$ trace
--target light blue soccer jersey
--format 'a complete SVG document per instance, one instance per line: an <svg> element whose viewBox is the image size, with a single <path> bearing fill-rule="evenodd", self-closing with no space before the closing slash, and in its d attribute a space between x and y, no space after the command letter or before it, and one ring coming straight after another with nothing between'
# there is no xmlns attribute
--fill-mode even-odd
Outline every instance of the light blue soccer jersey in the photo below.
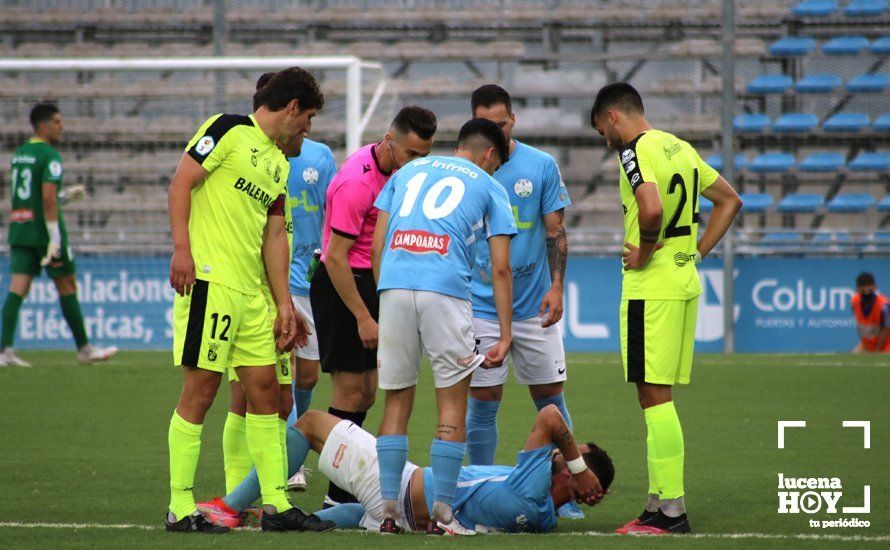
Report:
<svg viewBox="0 0 890 550"><path fill-rule="evenodd" d="M293 295L309 296L309 282L305 279L314 249L321 249L321 238L324 215L326 190L336 171L335 159L329 147L316 141L304 139L300 155L288 159L290 164L290 173L288 181L288 206L291 210L293 219L293 253L290 272L290 285Z"/></svg>
<svg viewBox="0 0 890 550"><path fill-rule="evenodd" d="M472 162L456 157L434 156L415 160L400 169L386 184L377 199L374 206L389 213L389 222L377 290L398 289L432 291L470 301L470 279L477 241L496 235L516 235L516 228L506 192L495 180Z"/></svg>
<svg viewBox="0 0 890 550"><path fill-rule="evenodd" d="M511 242L510 261L513 272L514 320L528 319L538 315L541 302L552 284L546 249L546 233L542 216L567 207L571 203L556 163L552 156L540 150L514 140L515 146L508 162L504 164L495 172L494 177L508 194L519 234ZM478 248L472 276L472 297L474 318L497 319L490 276L490 260L488 247L484 242Z"/></svg>
<svg viewBox="0 0 890 550"><path fill-rule="evenodd" d="M458 521L467 528L476 529L479 525L509 532L548 532L557 526L555 505L551 495L551 468L552 452L556 447L551 444L532 450L519 452L516 467L494 465L461 467L453 507ZM428 508L432 510L433 484L432 468L424 468L424 485Z"/></svg>

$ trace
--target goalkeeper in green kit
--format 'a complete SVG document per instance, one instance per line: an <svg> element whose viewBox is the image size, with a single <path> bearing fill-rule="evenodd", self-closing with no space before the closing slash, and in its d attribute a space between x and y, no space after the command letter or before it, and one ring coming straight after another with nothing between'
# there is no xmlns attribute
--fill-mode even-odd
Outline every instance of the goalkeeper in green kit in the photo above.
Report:
<svg viewBox="0 0 890 550"><path fill-rule="evenodd" d="M11 191L12 209L9 219L10 268L12 275L10 286L2 311L2 336L0 340L0 367L10 366L31 367L30 363L16 356L12 347L20 308L30 289L32 279L45 268L58 290L62 312L76 343L78 362L93 363L107 360L117 352L117 348L94 346L89 343L77 295L75 268L61 211L58 205L84 196L83 186L76 186L60 192L63 173L61 159L53 144L60 140L63 130L62 120L58 108L50 102L40 102L33 107L30 114L30 122L34 130L34 137L14 151L11 163Z"/></svg>

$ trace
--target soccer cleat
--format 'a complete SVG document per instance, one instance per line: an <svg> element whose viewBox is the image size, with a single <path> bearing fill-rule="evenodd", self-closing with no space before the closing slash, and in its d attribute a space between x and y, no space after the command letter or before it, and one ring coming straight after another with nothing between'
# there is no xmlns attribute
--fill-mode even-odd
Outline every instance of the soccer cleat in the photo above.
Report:
<svg viewBox="0 0 890 550"><path fill-rule="evenodd" d="M427 525L427 535L446 536L473 536L478 533L459 524L455 517L452 517L452 520L448 523L442 523L432 517Z"/></svg>
<svg viewBox="0 0 890 550"><path fill-rule="evenodd" d="M106 361L113 357L118 352L118 348L114 346L109 346L105 347L88 344L78 350L77 355L78 362L82 364L89 364Z"/></svg>
<svg viewBox="0 0 890 550"><path fill-rule="evenodd" d="M618 534L628 534L628 530L632 527L639 525L643 525L647 523L653 519L657 516L657 512L651 512L644 509L644 510L639 517L632 520L614 531Z"/></svg>
<svg viewBox="0 0 890 550"><path fill-rule="evenodd" d="M291 491L305 491L307 487L307 478L311 473L311 469L302 467L287 481L287 489Z"/></svg>
<svg viewBox="0 0 890 550"><path fill-rule="evenodd" d="M165 527L167 532L180 532L185 533L198 532L210 534L223 534L232 531L227 527L216 525L208 521L198 510L182 519L177 521L175 516L172 512L168 512L165 517Z"/></svg>
<svg viewBox="0 0 890 550"><path fill-rule="evenodd" d="M626 534L635 535L665 535L690 533L691 530L687 515L685 513L678 517L673 518L666 516L663 512L659 510L654 518L644 524L639 524L628 528Z"/></svg>
<svg viewBox="0 0 890 550"><path fill-rule="evenodd" d="M585 518L585 514L575 502L571 501L558 508L557 513L558 517L576 520Z"/></svg>
<svg viewBox="0 0 890 550"><path fill-rule="evenodd" d="M22 359L15 354L13 348L5 348L0 354L0 367L12 366L25 367L32 367L31 363Z"/></svg>
<svg viewBox="0 0 890 550"><path fill-rule="evenodd" d="M379 528L379 533L383 535L396 535L404 533L402 529L398 524L395 519L388 517L384 519Z"/></svg>
<svg viewBox="0 0 890 550"><path fill-rule="evenodd" d="M261 527L263 531L279 532L288 531L300 531L323 532L334 530L336 525L333 521L322 520L317 516L313 514L307 514L295 506L291 508L281 513L270 513L275 509L273 508L264 511L261 521Z"/></svg>
<svg viewBox="0 0 890 550"><path fill-rule="evenodd" d="M197 503L196 507L207 520L216 525L231 528L236 528L242 526L242 518L240 514L225 503L223 499L215 497L212 501Z"/></svg>

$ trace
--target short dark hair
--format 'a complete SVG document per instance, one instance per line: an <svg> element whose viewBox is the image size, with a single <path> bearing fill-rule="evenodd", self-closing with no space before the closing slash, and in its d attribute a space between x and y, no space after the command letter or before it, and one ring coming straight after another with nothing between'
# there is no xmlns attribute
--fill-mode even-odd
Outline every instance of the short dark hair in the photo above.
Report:
<svg viewBox="0 0 890 550"><path fill-rule="evenodd" d="M871 273L867 272L862 272L857 276L856 281L856 287L870 286L877 285L874 277Z"/></svg>
<svg viewBox="0 0 890 550"><path fill-rule="evenodd" d="M506 108L508 113L512 113L512 103L510 95L504 88L495 84L486 84L473 91L471 98L471 108L474 115L478 107L490 107L494 105L503 104Z"/></svg>
<svg viewBox="0 0 890 550"><path fill-rule="evenodd" d="M255 88L256 93L263 88L276 73L274 72L266 72L259 77L256 83ZM259 107L257 95L255 93L253 101L253 110L256 111Z"/></svg>
<svg viewBox="0 0 890 550"><path fill-rule="evenodd" d="M472 138L479 137L486 141L494 147L500 159L501 164L506 163L509 159L509 147L503 132L497 124L489 120L480 118L468 120L461 128L458 137L458 146L461 147L465 145L466 141Z"/></svg>
<svg viewBox="0 0 890 550"><path fill-rule="evenodd" d="M599 480L603 490L607 490L613 481L615 474L615 468L612 460L606 452L593 442L588 442L587 445L589 449L586 453L582 453L585 464L592 470Z"/></svg>
<svg viewBox="0 0 890 550"><path fill-rule="evenodd" d="M39 124L50 119L57 113L59 113L59 109L54 103L47 101L42 101L35 104L30 111L29 120L32 127L36 129Z"/></svg>
<svg viewBox="0 0 890 550"><path fill-rule="evenodd" d="M412 132L422 139L427 140L431 139L437 130L437 120L435 114L426 108L411 105L402 107L391 123L391 127L401 133L405 134Z"/></svg>
<svg viewBox="0 0 890 550"><path fill-rule="evenodd" d="M264 106L273 111L279 111L285 108L291 100L297 99L301 111L308 109L322 109L324 104L324 97L315 79L312 74L299 67L291 67L273 74L264 85L254 94L254 103L257 107Z"/></svg>
<svg viewBox="0 0 890 550"><path fill-rule="evenodd" d="M619 108L622 112L644 114L644 109L642 99L638 91L632 86L625 82L616 82L607 85L600 89L596 97L590 113L590 120L591 126L595 126L595 117L609 108Z"/></svg>

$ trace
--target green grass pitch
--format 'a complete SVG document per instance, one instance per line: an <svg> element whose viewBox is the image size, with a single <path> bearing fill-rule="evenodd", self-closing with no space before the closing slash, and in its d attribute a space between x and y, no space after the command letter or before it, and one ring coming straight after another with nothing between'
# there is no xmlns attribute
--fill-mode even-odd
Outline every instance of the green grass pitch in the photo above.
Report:
<svg viewBox="0 0 890 550"><path fill-rule="evenodd" d="M559 529L550 535L480 536L458 543L469 547L673 547L724 548L882 546L890 545L890 398L890 361L883 357L842 355L698 355L691 386L676 389L675 398L685 434L687 505L696 537L647 539L614 537L608 534L640 511L646 489L645 428L633 387L623 382L619 360L616 354L569 354L568 401L579 441L594 440L612 454L617 471L611 494L582 521L560 520ZM319 535L240 532L218 537L169 535L161 529L167 498L167 426L180 389L180 373L170 365L169 352L123 352L108 365L77 366L73 352L26 352L21 355L35 363L34 369L1 368L0 378L0 548L145 548L149 547L232 548L243 546L317 548L458 544L414 535L383 540L375 534L340 532ZM858 516L871 522L870 528L811 529L809 519L828 519L828 515L778 515L777 473L792 476L839 477L843 483L842 505L861 506L864 484L871 487L871 514ZM223 488L221 432L229 395L224 387L206 421L195 493L200 500L220 493ZM529 431L535 411L526 389L509 383L501 410L498 462L511 464ZM430 373L425 369L411 425L411 459L425 466L434 424L434 405ZM294 502L310 511L319 507L327 481L316 473L308 492L293 494ZM785 450L777 449L777 420L807 420L807 428L787 431ZM871 449L862 449L862 430L840 428L843 420L871 420ZM329 378L323 374L312 407L327 408L330 387ZM374 433L382 412L382 394L365 424Z"/></svg>

